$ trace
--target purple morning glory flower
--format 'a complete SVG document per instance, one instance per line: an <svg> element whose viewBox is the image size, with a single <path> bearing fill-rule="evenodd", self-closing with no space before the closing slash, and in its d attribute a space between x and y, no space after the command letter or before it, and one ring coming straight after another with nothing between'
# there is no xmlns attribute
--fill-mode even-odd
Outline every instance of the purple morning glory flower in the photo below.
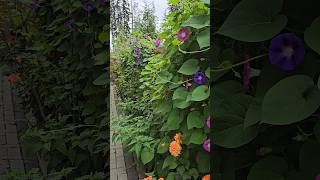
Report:
<svg viewBox="0 0 320 180"><path fill-rule="evenodd" d="M292 33L283 33L273 38L270 43L269 50L269 59L271 63L272 64L277 66L283 70L287 71L292 70L298 65L302 63L305 53L305 51L303 41Z"/></svg>
<svg viewBox="0 0 320 180"><path fill-rule="evenodd" d="M29 11L32 12L36 11L40 6L38 6L40 5L35 2L33 0L29 5Z"/></svg>
<svg viewBox="0 0 320 180"><path fill-rule="evenodd" d="M210 152L210 139L208 139L204 141L203 145L202 145L204 149L208 152Z"/></svg>
<svg viewBox="0 0 320 180"><path fill-rule="evenodd" d="M89 2L88 2L84 4L84 9L88 12L89 12L93 11L95 7L94 7L93 3Z"/></svg>
<svg viewBox="0 0 320 180"><path fill-rule="evenodd" d="M155 46L158 47L160 46L161 42L162 41L158 38L157 38L154 43L155 43Z"/></svg>
<svg viewBox="0 0 320 180"><path fill-rule="evenodd" d="M135 61L136 60L139 60L140 58L140 56L134 56Z"/></svg>
<svg viewBox="0 0 320 180"><path fill-rule="evenodd" d="M145 39L149 38L149 36L145 35L144 36Z"/></svg>
<svg viewBox="0 0 320 180"><path fill-rule="evenodd" d="M316 180L320 180L320 175L317 175L315 179Z"/></svg>
<svg viewBox="0 0 320 180"><path fill-rule="evenodd" d="M66 20L64 23L64 27L69 28L71 28L72 24L72 21L70 20Z"/></svg>
<svg viewBox="0 0 320 180"><path fill-rule="evenodd" d="M178 40L181 41L187 41L188 40L190 35L190 30L189 32L188 28L184 28L186 27L183 28L182 27L178 33Z"/></svg>
<svg viewBox="0 0 320 180"><path fill-rule="evenodd" d="M137 55L138 54L140 53L140 50L137 46L134 51Z"/></svg>
<svg viewBox="0 0 320 180"><path fill-rule="evenodd" d="M207 122L206 123L208 128L211 128L211 117L210 115L207 119Z"/></svg>
<svg viewBox="0 0 320 180"><path fill-rule="evenodd" d="M204 83L206 79L206 76L204 72L199 71L194 74L194 78L193 78L195 83L199 84L200 85Z"/></svg>

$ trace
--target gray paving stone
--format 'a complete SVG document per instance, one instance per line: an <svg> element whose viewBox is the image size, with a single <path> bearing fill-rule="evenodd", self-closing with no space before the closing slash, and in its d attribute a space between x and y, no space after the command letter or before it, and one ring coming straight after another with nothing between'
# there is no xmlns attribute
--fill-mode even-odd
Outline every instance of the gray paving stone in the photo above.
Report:
<svg viewBox="0 0 320 180"><path fill-rule="evenodd" d="M18 145L19 144L17 134L15 133L8 133L6 134L7 144L10 145Z"/></svg>
<svg viewBox="0 0 320 180"><path fill-rule="evenodd" d="M8 159L15 160L20 160L22 159L21 155L20 148L8 148L8 157L7 155Z"/></svg>
<svg viewBox="0 0 320 180"><path fill-rule="evenodd" d="M15 170L24 171L24 164L22 160L21 159L19 160L12 160L8 161L10 162L10 168Z"/></svg>
<svg viewBox="0 0 320 180"><path fill-rule="evenodd" d="M6 133L17 133L17 129L16 125L7 123L6 125L5 123L5 129Z"/></svg>
<svg viewBox="0 0 320 180"><path fill-rule="evenodd" d="M4 145L7 144L6 137L5 135L0 135L0 145Z"/></svg>
<svg viewBox="0 0 320 180"><path fill-rule="evenodd" d="M119 174L118 176L118 180L127 180L128 176L127 178L127 174Z"/></svg>

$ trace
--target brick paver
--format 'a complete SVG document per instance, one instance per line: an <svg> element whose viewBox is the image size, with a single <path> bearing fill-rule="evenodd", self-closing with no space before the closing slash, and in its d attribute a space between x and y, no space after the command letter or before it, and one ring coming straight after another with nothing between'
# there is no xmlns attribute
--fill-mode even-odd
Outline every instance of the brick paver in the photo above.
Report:
<svg viewBox="0 0 320 180"><path fill-rule="evenodd" d="M14 91L14 89L7 80L3 73L3 69L0 69L0 175L9 169L17 171L24 172L38 166L37 161L34 157L28 158L24 155L23 150L21 146L19 141L19 137L23 131L23 128L18 128L24 123L28 123L24 115L23 108L21 104L20 105L21 100L17 96Z"/></svg>
<svg viewBox="0 0 320 180"><path fill-rule="evenodd" d="M128 178L126 170L126 166L124 156L122 143L120 142L115 143L111 141L110 144L110 180L128 180ZM115 97L114 90L113 86L110 86L110 105L111 103L110 116L111 118L118 115L115 103ZM112 127L110 133L110 138L111 138L113 134Z"/></svg>

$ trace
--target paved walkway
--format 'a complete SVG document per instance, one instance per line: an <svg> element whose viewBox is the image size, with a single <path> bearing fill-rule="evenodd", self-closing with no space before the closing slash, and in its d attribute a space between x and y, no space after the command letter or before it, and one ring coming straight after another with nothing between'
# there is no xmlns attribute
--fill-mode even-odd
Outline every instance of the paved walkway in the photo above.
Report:
<svg viewBox="0 0 320 180"><path fill-rule="evenodd" d="M0 174L2 174L8 169L24 172L32 168L37 167L36 159L33 157L27 157L25 151L21 147L18 138L23 132L26 128L27 124L27 121L22 110L22 105L20 104L20 100L16 95L14 91L4 75L2 70L0 68Z"/></svg>
<svg viewBox="0 0 320 180"><path fill-rule="evenodd" d="M115 143L111 141L110 144L110 180L128 180L128 178L126 168L125 160L124 156L122 143L119 142ZM110 85L110 101L111 106L110 113L111 111L110 118L111 118L118 115L117 112L115 101L114 86ZM112 139L113 132L111 127L110 134L110 139Z"/></svg>

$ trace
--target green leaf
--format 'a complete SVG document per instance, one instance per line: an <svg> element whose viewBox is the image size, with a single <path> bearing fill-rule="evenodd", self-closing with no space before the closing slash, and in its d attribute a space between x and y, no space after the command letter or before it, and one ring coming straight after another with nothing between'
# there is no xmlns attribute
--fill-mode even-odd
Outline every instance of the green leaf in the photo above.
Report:
<svg viewBox="0 0 320 180"><path fill-rule="evenodd" d="M209 78L210 78L210 73L211 75L210 71L210 67L208 67L205 71L206 76Z"/></svg>
<svg viewBox="0 0 320 180"><path fill-rule="evenodd" d="M108 52L104 51L100 53L94 57L95 63L95 65L100 65L108 63L107 62L107 53Z"/></svg>
<svg viewBox="0 0 320 180"><path fill-rule="evenodd" d="M237 148L248 143L254 139L257 135L258 133L258 129L256 126L252 126L245 129L243 127L243 119L239 117L228 115L224 115L226 116L219 117L215 117L215 125L213 128L212 133L213 131L212 136L214 140L214 143L220 146L227 148Z"/></svg>
<svg viewBox="0 0 320 180"><path fill-rule="evenodd" d="M303 145L300 150L299 160L300 162L300 169L308 174L311 174L314 178L318 173L319 175L320 169L319 163L320 161L320 153L319 155L320 149L320 143L312 140L313 141L309 141L304 144Z"/></svg>
<svg viewBox="0 0 320 180"><path fill-rule="evenodd" d="M263 101L262 106L262 122L269 124L276 125L285 125L294 123L303 120L309 116L316 111L320 104L320 89L316 88L314 84L313 79L308 76L302 75L295 75L286 78L280 81L273 86L266 94Z"/></svg>
<svg viewBox="0 0 320 180"><path fill-rule="evenodd" d="M175 169L177 166L178 165L175 158L171 156L167 156L165 160L164 161L163 166L162 168L164 169L168 167L168 169L172 170L170 169Z"/></svg>
<svg viewBox="0 0 320 180"><path fill-rule="evenodd" d="M168 180L175 180L175 173L171 172L170 172L165 179Z"/></svg>
<svg viewBox="0 0 320 180"><path fill-rule="evenodd" d="M171 101L165 101L163 102L157 106L156 111L158 113L160 113L164 114L170 112L172 108L172 104Z"/></svg>
<svg viewBox="0 0 320 180"><path fill-rule="evenodd" d="M210 0L200 0L200 2L202 2L206 4L209 4L210 6Z"/></svg>
<svg viewBox="0 0 320 180"><path fill-rule="evenodd" d="M314 133L319 143L320 143L320 121L318 121L314 127Z"/></svg>
<svg viewBox="0 0 320 180"><path fill-rule="evenodd" d="M137 143L136 145L135 143L134 150L135 152L137 157L140 158L142 145Z"/></svg>
<svg viewBox="0 0 320 180"><path fill-rule="evenodd" d="M176 89L173 94L172 100L179 99L181 99L186 100L186 99L188 95L188 91L184 90L186 89L182 87L180 87Z"/></svg>
<svg viewBox="0 0 320 180"><path fill-rule="evenodd" d="M167 119L166 126L167 130L175 130L179 129L181 121L183 120L180 115L180 111L176 109L173 109L170 113L168 117L168 121Z"/></svg>
<svg viewBox="0 0 320 180"><path fill-rule="evenodd" d="M199 174L197 170L198 169L192 168L189 170L189 174L194 178L192 179L197 179L199 176Z"/></svg>
<svg viewBox="0 0 320 180"><path fill-rule="evenodd" d="M95 85L107 85L109 83L108 78L108 74L106 73L104 73L100 75L93 83Z"/></svg>
<svg viewBox="0 0 320 180"><path fill-rule="evenodd" d="M198 129L196 130L194 130L191 135L190 139L190 143L198 144L199 145L203 143L206 138L206 136L203 132L202 130Z"/></svg>
<svg viewBox="0 0 320 180"><path fill-rule="evenodd" d="M210 154L206 152L202 151L198 152L196 159L197 165L198 165L198 169L200 173L206 173L210 172Z"/></svg>
<svg viewBox="0 0 320 180"><path fill-rule="evenodd" d="M184 109L190 106L191 104L192 103L183 99L177 99L173 101L173 106L176 107L180 109Z"/></svg>
<svg viewBox="0 0 320 180"><path fill-rule="evenodd" d="M220 66L221 68L225 68L224 67L232 65L235 60L235 53L233 49L231 48L226 48L228 49L224 49L221 54L221 61L225 63L221 63ZM224 65L225 64L227 65Z"/></svg>
<svg viewBox="0 0 320 180"><path fill-rule="evenodd" d="M164 84L170 82L171 78L172 80L173 74L170 73L166 71L161 71L163 72L160 72L158 77L156 81L156 84Z"/></svg>
<svg viewBox="0 0 320 180"><path fill-rule="evenodd" d="M154 156L154 150L148 147L144 147L142 150L141 155L141 160L144 165L148 163L153 160Z"/></svg>
<svg viewBox="0 0 320 180"><path fill-rule="evenodd" d="M260 160L254 164L249 173L248 176L247 180L258 180L256 179L263 180L286 180L286 178L284 176L285 174L288 170L288 165L286 161L282 158L280 157L270 156Z"/></svg>
<svg viewBox="0 0 320 180"><path fill-rule="evenodd" d="M173 5L177 5L180 1L181 0L169 0L169 4Z"/></svg>
<svg viewBox="0 0 320 180"><path fill-rule="evenodd" d="M196 15L191 17L180 26L185 27L187 26L192 27L197 29L201 29L202 28L210 25L210 21L209 16L205 15Z"/></svg>
<svg viewBox="0 0 320 180"><path fill-rule="evenodd" d="M247 42L258 42L267 40L271 38L277 34L286 26L287 20L286 16L282 15L279 15L283 5L283 0L242 0L236 6L229 15L221 27L218 31L219 34L224 35L237 40Z"/></svg>
<svg viewBox="0 0 320 180"><path fill-rule="evenodd" d="M199 111L193 111L189 113L187 117L187 123L188 129L197 128L203 128L204 126L204 122L203 117Z"/></svg>
<svg viewBox="0 0 320 180"><path fill-rule="evenodd" d="M180 73L186 75L192 75L199 70L199 65L198 67L199 61L196 59L189 59L191 60L187 60L186 63L185 61L179 70L177 71Z"/></svg>
<svg viewBox="0 0 320 180"><path fill-rule="evenodd" d="M197 41L199 45L200 49L210 46L210 28L206 28L206 29L200 32L197 36Z"/></svg>
<svg viewBox="0 0 320 180"><path fill-rule="evenodd" d="M207 85L203 85L196 87L192 92L192 101L202 101L207 99L207 97L208 99L210 95L210 91Z"/></svg>
<svg viewBox="0 0 320 180"><path fill-rule="evenodd" d="M103 33L100 33L98 39L102 42L106 42L109 38L109 33L105 32L101 32Z"/></svg>
<svg viewBox="0 0 320 180"><path fill-rule="evenodd" d="M245 119L244 122L244 128L246 128L250 126L254 125L259 122L261 121L261 114L262 100L260 99L253 99L253 100L250 105L246 113Z"/></svg>
<svg viewBox="0 0 320 180"><path fill-rule="evenodd" d="M305 41L308 45L311 48L319 54L320 54L320 38L319 34L320 30L320 16L314 20L309 28L307 28L304 34L304 37Z"/></svg>

